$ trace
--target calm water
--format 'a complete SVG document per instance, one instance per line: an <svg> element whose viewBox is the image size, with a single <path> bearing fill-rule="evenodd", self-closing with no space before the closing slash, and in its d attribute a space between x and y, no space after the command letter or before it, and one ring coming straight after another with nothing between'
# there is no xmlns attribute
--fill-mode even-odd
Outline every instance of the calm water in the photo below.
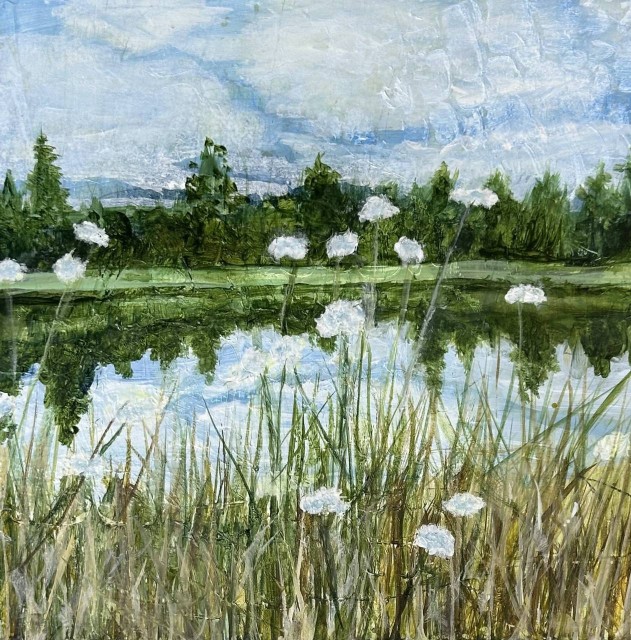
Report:
<svg viewBox="0 0 631 640"><path fill-rule="evenodd" d="M271 289L189 291L185 294L125 295L102 300L70 299L58 308L56 299L14 299L1 316L0 390L16 397L14 417L26 435L52 415L68 434L78 429L75 446L85 448L110 420L127 424L134 445L141 451L156 426L156 415L165 415L158 429L167 436L183 428L195 431L200 441L217 436L215 429L232 432L241 428L261 397L261 375L265 373L266 391L277 397L282 388L281 422L289 423L295 394L321 408L339 387L340 343L317 338L315 320L334 296L332 290L297 287L287 305L283 332L278 325L285 292ZM348 346L350 360L366 380L370 372L370 392L374 397L388 380L401 389L407 370L413 368L411 391L415 398L434 391L443 422L453 424L465 414L458 411L458 402L467 397L472 415L478 405L475 398L484 392L507 431L516 431L523 403L543 418L557 406L565 407L568 394L560 395L568 380L584 400L599 397L623 379L630 370L628 352L631 324L631 297L625 292L546 291L549 302L538 308L525 306L520 321L517 309L504 302L505 289L463 285L445 287L419 362L412 362L412 347L432 291L415 284L404 322L400 324L401 286L379 289L375 325L367 328L364 357L359 365L360 341L353 337ZM595 435L609 431L625 413L625 393L596 425ZM349 299L361 299L360 288L344 288L335 295ZM111 449L112 457L123 459L124 441Z"/></svg>

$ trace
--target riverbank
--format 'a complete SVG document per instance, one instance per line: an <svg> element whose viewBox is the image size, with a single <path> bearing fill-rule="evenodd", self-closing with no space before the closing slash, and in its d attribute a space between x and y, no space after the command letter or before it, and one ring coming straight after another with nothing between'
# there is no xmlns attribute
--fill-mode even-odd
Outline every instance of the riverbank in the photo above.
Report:
<svg viewBox="0 0 631 640"><path fill-rule="evenodd" d="M279 266L259 267L221 267L190 271L168 268L127 269L117 274L100 275L93 272L69 288L58 280L53 273L29 273L22 281L9 285L0 283L0 290L11 291L17 294L40 293L61 293L67 290L98 294L110 291L154 288L211 288L276 287L288 284L293 269ZM512 284L525 282L551 286L570 286L591 288L610 287L631 289L631 263L621 263L592 267L568 266L555 263L533 263L517 261L477 261L453 262L448 268L446 281L494 282ZM430 264L415 266L387 266L339 269L323 266L298 268L295 272L295 284L314 286L327 286L337 280L338 285L400 283L409 278L419 282L434 281L441 266Z"/></svg>

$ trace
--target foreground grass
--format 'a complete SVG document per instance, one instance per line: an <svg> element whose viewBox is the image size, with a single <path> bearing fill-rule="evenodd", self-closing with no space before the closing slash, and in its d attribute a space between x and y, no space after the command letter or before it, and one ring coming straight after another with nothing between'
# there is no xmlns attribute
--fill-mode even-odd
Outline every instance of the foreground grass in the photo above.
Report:
<svg viewBox="0 0 631 640"><path fill-rule="evenodd" d="M494 407L485 388L469 388L461 398L457 424L447 422L438 394L429 391L398 397L395 380L378 389L362 378L362 362L370 357L363 344L356 360L344 360L335 393L322 411L296 379L274 391L263 379L259 402L253 404L249 421L198 446L194 429L183 428L174 449L159 437L162 415L146 426L147 453L141 456L128 442L126 463L117 474L66 474L56 486L57 433L51 423L30 443L14 439L0 449L1 564L0 629L3 638L117 639L206 638L252 639L362 638L388 639L623 638L631 636L631 466L628 459L597 465L590 462L588 437L607 409L623 402L627 378L604 398L586 398L569 382L558 397L546 397L542 414L520 399L525 442L506 441L508 411ZM299 507L300 495L320 486L338 486L352 506L343 517L307 515ZM433 557L411 544L418 525L443 524L456 535L455 555L448 560ZM445 513L441 502L460 490L483 496L488 507L472 518L455 518ZM144 426L113 423L94 439L94 460L104 454L112 439ZM293 416L288 431L281 426L280 406L293 401ZM557 407L570 402L567 416ZM623 409L617 427L625 427Z"/></svg>
<svg viewBox="0 0 631 640"><path fill-rule="evenodd" d="M109 276L89 275L72 286L71 291L87 293L133 289L186 287L205 288L232 288L258 286L282 286L287 284L292 274L292 267L226 267L187 271L167 268L127 269ZM489 260L455 262L449 265L445 277L445 281L483 281L513 284L529 281L547 283L557 286L565 285L585 287L616 287L624 289L631 286L631 264L619 263L595 267L573 267L560 264ZM336 281L339 285L371 283L403 283L410 278L419 282L435 282L440 266L429 264L419 266L401 267L388 266L353 268L339 270L329 267L303 267L296 270L295 283L316 286L327 286ZM0 283L0 289L10 289L16 293L61 293L68 290L67 286L60 282L53 273L30 273L22 281L10 285Z"/></svg>

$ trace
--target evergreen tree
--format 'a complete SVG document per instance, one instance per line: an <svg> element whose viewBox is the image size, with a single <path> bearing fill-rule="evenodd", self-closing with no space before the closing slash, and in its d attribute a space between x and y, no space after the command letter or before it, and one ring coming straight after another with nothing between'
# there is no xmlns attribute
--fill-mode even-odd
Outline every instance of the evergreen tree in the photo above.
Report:
<svg viewBox="0 0 631 640"><path fill-rule="evenodd" d="M356 216L341 188L340 181L341 175L322 160L322 154L318 154L312 167L306 168L303 175L303 186L297 191L298 201L298 217L299 225L309 238L310 246L310 256L323 259L326 257L325 248L326 242L331 235L347 230L357 224Z"/></svg>
<svg viewBox="0 0 631 640"><path fill-rule="evenodd" d="M55 151L54 147L49 144L46 136L41 132L34 145L34 154L35 162L33 171L28 175L26 184L29 195L30 216L40 221L41 225L49 228L60 227L67 223L68 217L71 210L68 204L68 192L62 185L62 176L60 168L55 164L59 156Z"/></svg>
<svg viewBox="0 0 631 640"><path fill-rule="evenodd" d="M68 191L62 185L62 176L60 168L55 164L59 156L44 134L40 133L34 145L34 153L35 163L32 172L27 176L26 187L29 195L27 228L32 241L31 251L36 252L40 262L48 262L64 248L71 235L69 216L71 209L68 203Z"/></svg>
<svg viewBox="0 0 631 640"><path fill-rule="evenodd" d="M510 187L510 179L498 170L489 177L484 186L493 191L499 198L498 203L485 213L485 234L482 244L482 253L487 256L499 255L506 257L517 252L522 248L517 245L517 231L524 216L522 204L516 200Z"/></svg>
<svg viewBox="0 0 631 640"><path fill-rule="evenodd" d="M0 252L2 258L9 257L20 254L15 245L22 235L18 233L18 226L21 221L23 203L21 194L17 188L11 172L9 169L6 175L0 197Z"/></svg>
<svg viewBox="0 0 631 640"><path fill-rule="evenodd" d="M572 225L567 188L561 186L559 174L552 174L548 169L542 178L538 179L525 202L525 223L521 225L518 240L527 252L550 258L562 258L569 254Z"/></svg>
<svg viewBox="0 0 631 640"><path fill-rule="evenodd" d="M620 192L612 183L612 177L604 168L604 164L600 162L595 176L588 177L583 185L577 189L577 197L583 201L583 205L578 225L582 242L591 253L600 256L610 255L619 251L621 238L619 233L624 211L624 204Z"/></svg>
<svg viewBox="0 0 631 640"><path fill-rule="evenodd" d="M458 177L457 170L452 176L446 163L442 162L440 167L434 174L430 182L429 199L427 206L428 227L426 240L430 258L436 260L442 260L453 240L459 217L458 209L455 204L450 201L450 196Z"/></svg>
<svg viewBox="0 0 631 640"><path fill-rule="evenodd" d="M187 179L185 185L185 193L188 209L184 221L184 240L187 252L195 254L210 252L211 261L221 260L222 247L224 240L223 218L231 212L237 200L237 186L230 176L231 169L227 161L227 150L224 146L215 144L210 138L206 138L199 163L191 163L191 168L198 171ZM189 257L184 256L185 263L190 263Z"/></svg>

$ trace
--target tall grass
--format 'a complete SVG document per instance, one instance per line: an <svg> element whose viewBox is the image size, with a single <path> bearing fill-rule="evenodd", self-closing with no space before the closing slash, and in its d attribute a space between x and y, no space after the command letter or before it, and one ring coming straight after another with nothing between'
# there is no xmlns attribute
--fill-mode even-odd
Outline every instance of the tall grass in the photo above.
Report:
<svg viewBox="0 0 631 640"><path fill-rule="evenodd" d="M436 391L408 392L404 407L397 400L402 387L395 376L379 387L361 375L371 351L363 340L356 354L344 343L335 390L322 408L316 401L316 394L287 371L279 388L265 380L245 424L214 432L200 447L194 428L183 428L173 443L161 438L161 414L147 430L147 454L134 450L128 428L114 420L103 433L95 435L94 456L98 458L114 436L128 440L124 467L94 479L87 475L66 475L58 482L56 429L48 420L29 446L14 438L0 450L0 585L0 636L5 638L148 639L178 638L317 639L385 639L631 638L631 466L628 459L597 465L590 462L589 433L626 394L626 378L606 395L596 398L579 393L569 381L555 397L549 391L544 399L545 411L535 411L517 389L508 402L523 403L529 441L509 440L508 407L497 407L485 385L469 386L460 399L457 419L449 421ZM338 486L352 506L343 516L306 514L299 508L300 496L318 486ZM443 524L456 535L454 558L438 559L411 545L417 527L430 523ZM482 495L488 506L477 516L458 519L444 512L441 502L460 490ZM280 413L289 401L293 409L290 427L285 428ZM615 426L625 428L623 409Z"/></svg>

